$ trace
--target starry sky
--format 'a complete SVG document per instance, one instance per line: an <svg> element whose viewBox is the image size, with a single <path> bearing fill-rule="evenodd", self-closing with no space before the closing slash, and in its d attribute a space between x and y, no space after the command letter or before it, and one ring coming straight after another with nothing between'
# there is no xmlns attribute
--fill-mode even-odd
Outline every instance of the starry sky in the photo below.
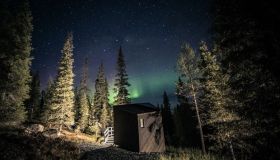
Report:
<svg viewBox="0 0 280 160"><path fill-rule="evenodd" d="M74 63L75 85L79 84L82 66L86 56L89 60L89 85L92 90L98 67L103 61L110 89L112 99L112 88L116 71L116 61L118 49L121 45L125 57L129 79L131 86L129 89L131 96L133 102L150 102L156 105L162 103L162 96L164 89L168 94L172 104L176 104L175 89L175 83L178 77L176 70L176 60L182 43L187 42L196 48L200 40L208 41L210 21L209 14L209 3L205 0L31 0L31 8L33 16L33 22L34 28L32 40L33 51L32 52L33 59L32 66L32 70L40 72L41 87L44 89L49 77L55 77L62 47L67 33L72 31L74 36Z"/></svg>

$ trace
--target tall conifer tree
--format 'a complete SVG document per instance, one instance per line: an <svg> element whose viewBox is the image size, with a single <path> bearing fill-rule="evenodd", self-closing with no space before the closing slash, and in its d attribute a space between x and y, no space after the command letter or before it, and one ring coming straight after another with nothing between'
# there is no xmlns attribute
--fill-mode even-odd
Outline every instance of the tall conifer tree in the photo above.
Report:
<svg viewBox="0 0 280 160"><path fill-rule="evenodd" d="M62 50L62 54L61 59L59 63L58 72L56 79L54 83L53 88L50 99L51 103L49 107L48 123L59 125L59 129L61 130L63 125L68 126L68 127L74 124L74 102L73 79L74 76L73 71L73 37L72 33L69 33L64 44L64 46Z"/></svg>
<svg viewBox="0 0 280 160"><path fill-rule="evenodd" d="M46 100L46 91L44 90L42 90L40 94L40 102L38 114L38 119L41 123L42 122L42 118L44 113Z"/></svg>
<svg viewBox="0 0 280 160"><path fill-rule="evenodd" d="M171 145L172 143L174 131L174 125L173 116L171 111L169 99L166 92L164 90L163 96L163 100L162 117L163 125L164 129L165 139L168 145Z"/></svg>
<svg viewBox="0 0 280 160"><path fill-rule="evenodd" d="M116 95L114 98L115 101L113 102L117 105L124 104L126 104L130 103L131 99L130 101L129 95L128 88L130 85L128 81L128 76L126 72L126 67L124 57L122 50L122 48L120 47L117 60L117 72L115 81L114 86L114 91Z"/></svg>
<svg viewBox="0 0 280 160"><path fill-rule="evenodd" d="M229 76L223 73L219 63L218 62L216 57L213 53L209 51L205 42L201 42L200 46L201 58L201 69L203 80L201 83L203 95L202 101L202 105L207 107L207 113L205 125L206 124L210 126L211 130L208 136L210 140L214 141L212 149L215 148L218 150L225 148L229 150L231 154L233 159L236 159L235 156L232 143L238 140L238 136L243 126L236 127L236 122L240 119L234 111L234 102L231 95L231 90L229 86Z"/></svg>
<svg viewBox="0 0 280 160"><path fill-rule="evenodd" d="M52 100L51 98L53 93L54 83L52 78L50 77L48 80L47 86L45 90L45 94L42 109L43 107L42 111L41 122L46 123L48 122L48 118L52 115L50 115L51 113L50 107L51 109L50 105L52 104Z"/></svg>
<svg viewBox="0 0 280 160"><path fill-rule="evenodd" d="M31 59L30 55L31 49L31 34L33 29L32 22L32 17L28 1L16 1L18 2L4 0L0 2L0 71L0 111L1 115L0 119L0 123L10 124L11 123L17 124L24 121L26 118L26 114L24 105L24 101L30 98L28 94L30 89L29 84L31 79L30 72Z"/></svg>
<svg viewBox="0 0 280 160"><path fill-rule="evenodd" d="M28 120L31 121L39 118L40 106L40 100L41 96L40 89L40 85L39 72L36 72L36 73L32 75L32 80L30 85L31 87L30 94L30 98L28 100L26 105L27 105L28 116Z"/></svg>
<svg viewBox="0 0 280 160"><path fill-rule="evenodd" d="M110 122L110 116L109 118L110 114L108 110L108 106L107 105L109 104L104 103L103 104L100 117L100 122L102 126L102 128L106 128Z"/></svg>
<svg viewBox="0 0 280 160"><path fill-rule="evenodd" d="M94 103L94 113L96 117L100 120L100 117L102 112L103 104L104 106L104 103L107 108L109 105L109 101L108 96L109 98L108 85L107 80L105 76L104 67L102 62L99 67L99 69L96 81L95 82L95 86Z"/></svg>
<svg viewBox="0 0 280 160"><path fill-rule="evenodd" d="M77 109L78 115L78 125L82 132L85 129L88 123L89 109L89 104L88 97L87 92L88 94L88 88L87 84L88 80L88 59L86 58L83 66L82 77L80 84L80 89L78 93L78 101L77 106L78 104L78 111Z"/></svg>

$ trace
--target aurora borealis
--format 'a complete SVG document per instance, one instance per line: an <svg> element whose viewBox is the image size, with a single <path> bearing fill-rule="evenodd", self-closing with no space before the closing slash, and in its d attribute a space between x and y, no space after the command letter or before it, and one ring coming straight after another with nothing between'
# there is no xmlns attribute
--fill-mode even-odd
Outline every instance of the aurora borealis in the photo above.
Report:
<svg viewBox="0 0 280 160"><path fill-rule="evenodd" d="M115 72L117 51L120 46L122 46L126 62L127 70L131 87L129 88L132 102L150 102L154 104L158 104L162 102L162 95L164 90L167 91L172 103L176 102L175 94L175 83L178 77L176 70L176 60L180 49L180 45L184 42L189 42L192 46L197 46L200 40L208 41L209 15L207 11L208 3L202 0L191 0L187 1L179 0L113 0L44 0L40 1L36 0L31 0L34 27L33 38L33 49L32 54L34 58L31 69L40 71L40 77L43 89L46 85L48 78L55 76L58 62L65 37L68 32L72 31L74 35L74 63L75 85L79 84L81 73L82 64L86 56L89 60L89 68L90 74L89 85L93 89L98 67L101 62L103 62L110 89L110 100L113 97L112 88Z"/></svg>
<svg viewBox="0 0 280 160"><path fill-rule="evenodd" d="M129 89L131 98L133 102L152 102L156 104L160 104L161 102L161 97L163 90L170 91L173 93L170 93L170 97L174 98L174 96L175 90L174 90L176 78L176 73L171 72L169 73L163 73L152 75L150 75L146 77L141 77L135 78L136 76L131 78L130 80L131 86ZM112 102L113 96L112 86L113 84L111 82L110 87L110 102Z"/></svg>

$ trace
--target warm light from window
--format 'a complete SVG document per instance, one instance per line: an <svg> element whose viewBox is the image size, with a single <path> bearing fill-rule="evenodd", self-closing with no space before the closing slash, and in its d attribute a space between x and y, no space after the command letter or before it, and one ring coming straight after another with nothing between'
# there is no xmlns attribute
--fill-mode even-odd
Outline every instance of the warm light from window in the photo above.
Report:
<svg viewBox="0 0 280 160"><path fill-rule="evenodd" d="M144 128L144 119L140 119L140 127L143 128Z"/></svg>

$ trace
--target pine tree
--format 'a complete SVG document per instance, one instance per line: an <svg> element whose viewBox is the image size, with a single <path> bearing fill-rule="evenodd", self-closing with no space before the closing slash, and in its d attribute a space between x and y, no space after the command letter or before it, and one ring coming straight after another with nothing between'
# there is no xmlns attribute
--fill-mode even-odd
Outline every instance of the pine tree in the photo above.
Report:
<svg viewBox="0 0 280 160"><path fill-rule="evenodd" d="M32 74L32 79L30 87L31 88L30 93L30 98L28 100L26 105L27 105L28 116L28 120L31 121L36 119L37 120L38 120L40 112L40 100L41 96L40 89L40 85L39 72L34 73L36 74Z"/></svg>
<svg viewBox="0 0 280 160"><path fill-rule="evenodd" d="M78 125L81 131L84 131L88 124L89 108L89 104L87 92L88 92L87 82L88 80L88 60L86 57L85 62L83 67L83 71L82 78L80 84L80 89L78 95L79 93L78 100L78 104L77 102L78 108Z"/></svg>
<svg viewBox="0 0 280 160"><path fill-rule="evenodd" d="M25 110L24 103L29 97L29 84L31 79L30 72L31 59L30 55L31 49L31 34L33 29L32 22L32 17L28 1L20 1L16 2L4 0L0 2L0 69L1 70L0 75L0 112L1 114L0 123L7 124L17 124L23 122L26 118L26 114Z"/></svg>
<svg viewBox="0 0 280 160"><path fill-rule="evenodd" d="M229 76L223 73L219 63L218 63L215 55L209 51L205 42L201 42L200 48L201 58L201 72L203 73L202 77L205 77L201 83L203 94L202 104L207 107L207 113L206 124L211 127L211 131L208 136L210 140L214 141L214 147L218 148L218 150L225 148L228 148L232 155L232 159L236 159L234 154L232 142L237 140L238 135L239 135L241 130L241 126L238 127L238 130L234 124L240 119L235 112L233 106L234 102L231 96L231 90L229 86Z"/></svg>
<svg viewBox="0 0 280 160"><path fill-rule="evenodd" d="M102 107L100 118L100 122L102 126L102 128L106 128L108 125L110 121L110 116L109 118L110 113L109 113L107 104L105 102Z"/></svg>
<svg viewBox="0 0 280 160"><path fill-rule="evenodd" d="M107 80L105 76L103 63L101 63L99 67L99 69L96 81L95 82L95 86L94 103L94 113L98 120L100 120L103 106L104 104L108 107L109 107L109 101L108 96L109 98L108 85ZM108 109L110 108L106 108Z"/></svg>
<svg viewBox="0 0 280 160"><path fill-rule="evenodd" d="M179 94L187 98L193 99L192 100L195 107L196 114L201 141L201 145L203 153L205 154L206 152L204 140L204 136L202 127L200 111L201 108L198 103L198 92L200 85L198 80L200 76L199 71L198 64L198 60L193 49L187 44L185 44L181 47L181 51L178 60L178 69L182 76L183 77L187 80L183 83L188 84L182 88L180 88L180 90Z"/></svg>
<svg viewBox="0 0 280 160"><path fill-rule="evenodd" d="M93 104L90 104L89 107L89 113L88 120L88 124L85 130L86 130L87 133L93 133L94 131L93 127L95 122L97 121L97 117L96 119L94 112L95 113L94 107Z"/></svg>
<svg viewBox="0 0 280 160"><path fill-rule="evenodd" d="M46 91L44 90L42 90L40 95L41 97L40 98L40 102L38 114L38 119L41 123L42 119L44 113L46 100Z"/></svg>
<svg viewBox="0 0 280 160"><path fill-rule="evenodd" d="M82 90L86 92L88 92L89 88L88 90L88 58L85 58L85 59L82 71L82 75L80 85L80 90Z"/></svg>
<svg viewBox="0 0 280 160"><path fill-rule="evenodd" d="M73 79L74 76L73 71L73 63L74 61L72 57L73 57L73 36L71 32L67 37L64 46L62 50L62 54L61 59L59 64L58 73L55 81L53 87L52 93L50 99L51 102L48 115L48 123L59 125L59 129L61 132L62 126L66 126L70 127L74 122L74 102Z"/></svg>
<svg viewBox="0 0 280 160"><path fill-rule="evenodd" d="M174 129L174 123L172 114L170 106L169 99L166 92L164 90L163 98L163 102L162 115L162 119L164 131L166 143L169 145L171 145L173 141L174 131L173 133Z"/></svg>
<svg viewBox="0 0 280 160"><path fill-rule="evenodd" d="M79 112L79 100L80 96L78 87L75 87L74 90L74 111L75 115L74 119L76 126L76 130L77 128L77 126L80 115Z"/></svg>
<svg viewBox="0 0 280 160"><path fill-rule="evenodd" d="M42 110L41 122L46 123L48 123L48 118L51 117L51 107L53 94L54 84L53 79L50 77L48 80L47 86L45 90L45 94L44 99Z"/></svg>
<svg viewBox="0 0 280 160"><path fill-rule="evenodd" d="M81 131L85 131L83 130L87 127L88 123L89 107L87 94L84 92L80 92L79 99L79 114L78 125Z"/></svg>
<svg viewBox="0 0 280 160"><path fill-rule="evenodd" d="M126 67L124 59L124 54L123 56L122 48L120 47L118 55L117 64L117 72L115 81L114 86L114 92L116 95L114 98L114 104L118 105L122 104L126 104L130 103L129 93L127 87L131 86L130 85L128 81L128 76L126 72Z"/></svg>

